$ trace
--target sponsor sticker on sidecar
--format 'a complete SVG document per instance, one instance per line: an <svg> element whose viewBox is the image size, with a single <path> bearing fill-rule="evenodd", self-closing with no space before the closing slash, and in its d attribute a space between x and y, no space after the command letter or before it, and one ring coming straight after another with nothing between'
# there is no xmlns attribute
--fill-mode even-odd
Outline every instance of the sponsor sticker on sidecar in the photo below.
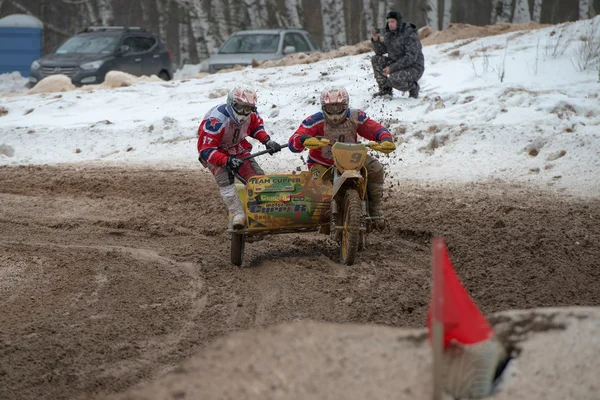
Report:
<svg viewBox="0 0 600 400"><path fill-rule="evenodd" d="M303 184L303 180L298 176L292 175L294 176L261 176L251 177L248 182L248 186L256 193L263 192L293 192L298 189L297 184L300 188Z"/></svg>

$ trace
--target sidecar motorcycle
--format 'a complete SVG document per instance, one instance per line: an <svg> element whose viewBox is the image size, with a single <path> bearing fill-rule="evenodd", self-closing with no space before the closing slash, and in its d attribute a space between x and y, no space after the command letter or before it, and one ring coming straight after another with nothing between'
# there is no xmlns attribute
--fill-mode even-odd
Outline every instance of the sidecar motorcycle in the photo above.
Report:
<svg viewBox="0 0 600 400"><path fill-rule="evenodd" d="M239 230L232 230L232 218L230 214L228 230L231 235L231 263L237 266L242 265L245 244L266 235L285 233L318 231L323 234L328 234L340 247L340 264L352 265L355 261L358 251L366 247L366 235L375 228L375 220L383 217L373 217L368 214L367 171L365 164L367 154L367 145L360 143L349 143L335 142L331 148L334 159L334 165L328 168L320 165L313 166L310 170L294 174L259 175L251 177L247 182L234 171L235 176L244 184L236 184L241 202L245 209L247 221L246 228ZM251 158L268 153L267 150L252 154ZM322 147L330 145L328 139L321 139ZM378 143L372 142L368 146L377 151Z"/></svg>

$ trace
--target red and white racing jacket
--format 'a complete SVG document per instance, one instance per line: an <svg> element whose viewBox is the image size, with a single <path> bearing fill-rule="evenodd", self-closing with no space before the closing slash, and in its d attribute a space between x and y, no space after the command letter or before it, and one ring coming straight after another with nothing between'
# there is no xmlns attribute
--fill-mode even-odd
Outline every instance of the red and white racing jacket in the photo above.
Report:
<svg viewBox="0 0 600 400"><path fill-rule="evenodd" d="M359 109L349 109L344 120L339 124L333 124L325 118L322 112L318 112L306 118L290 138L288 143L289 149L293 152L302 152L305 148L300 139L302 135L309 135L315 137L323 137L329 139L332 146L335 142L351 142L356 143L359 136L372 141L380 142L385 138L393 139L389 131L383 126L377 122L369 118L365 112ZM323 148L314 150L309 150L309 155L307 163L310 165L316 163L328 166L333 165L333 156L331 152L331 146L327 146Z"/></svg>
<svg viewBox="0 0 600 400"><path fill-rule="evenodd" d="M250 153L252 146L246 139L247 135L265 144L270 138L264 129L264 124L263 120L257 112L251 113L248 119L241 124L237 124L235 119L232 116L233 112L228 104L224 104L214 107L207 113L201 123L198 130L198 141L197 146L200 159L206 163L218 166L222 166L226 164L229 156L235 156L240 158L244 158Z"/></svg>

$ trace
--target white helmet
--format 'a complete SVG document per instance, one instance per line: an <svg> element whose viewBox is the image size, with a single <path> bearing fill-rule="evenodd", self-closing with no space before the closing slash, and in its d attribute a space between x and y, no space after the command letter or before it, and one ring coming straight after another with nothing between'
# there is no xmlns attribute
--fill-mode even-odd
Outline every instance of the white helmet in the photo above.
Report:
<svg viewBox="0 0 600 400"><path fill-rule="evenodd" d="M229 92L227 98L227 103L230 109L230 114L238 124L244 123L249 117L251 113L256 111L257 96L255 90L249 86L241 84L232 88Z"/></svg>
<svg viewBox="0 0 600 400"><path fill-rule="evenodd" d="M342 122L346 115L346 113L349 107L349 96L347 90L341 86L336 86L324 90L321 95L321 104L322 110L326 118L335 124Z"/></svg>

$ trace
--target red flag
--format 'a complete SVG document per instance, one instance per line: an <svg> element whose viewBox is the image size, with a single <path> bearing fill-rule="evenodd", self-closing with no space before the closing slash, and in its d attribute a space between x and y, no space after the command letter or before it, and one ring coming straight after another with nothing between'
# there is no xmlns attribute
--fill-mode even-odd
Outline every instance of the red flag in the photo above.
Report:
<svg viewBox="0 0 600 400"><path fill-rule="evenodd" d="M440 309L442 313L441 319L443 324L444 332L444 348L446 348L453 339L463 344L474 344L488 339L494 335L493 330L484 316L470 297L466 290L462 285L452 265L445 245L442 239L438 239L442 241L440 246L434 246L434 263L436 259L441 262L442 274L441 291L435 291L442 293L442 303ZM427 324L430 340L432 336L431 320L432 318L432 306L435 299L432 294L427 317Z"/></svg>

